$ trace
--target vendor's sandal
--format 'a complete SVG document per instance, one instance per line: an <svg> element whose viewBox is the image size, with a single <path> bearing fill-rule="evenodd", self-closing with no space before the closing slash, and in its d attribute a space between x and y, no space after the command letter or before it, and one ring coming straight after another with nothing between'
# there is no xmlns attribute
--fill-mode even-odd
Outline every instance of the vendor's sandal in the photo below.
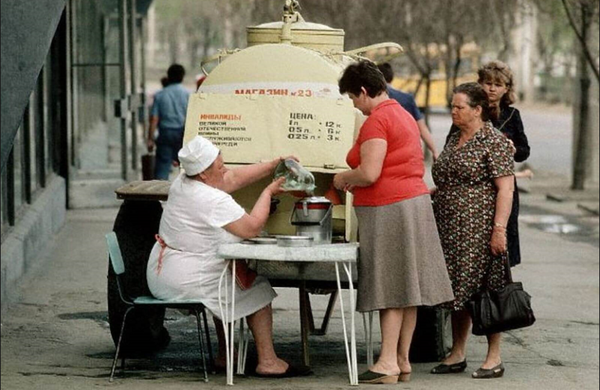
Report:
<svg viewBox="0 0 600 390"><path fill-rule="evenodd" d="M358 382L368 384L393 384L398 383L399 375L390 375L386 374L378 373L369 370L358 376Z"/></svg>
<svg viewBox="0 0 600 390"><path fill-rule="evenodd" d="M467 364L466 359L461 362L453 364L440 364L432 369L431 372L433 374L449 374L460 373L464 372L467 367Z"/></svg>
<svg viewBox="0 0 600 390"><path fill-rule="evenodd" d="M490 369L479 368L478 370L472 373L472 378L479 379L490 379L499 378L504 375L505 369L502 363Z"/></svg>
<svg viewBox="0 0 600 390"><path fill-rule="evenodd" d="M267 373L263 374L255 371L252 375L263 378L286 378L304 376L310 375L313 373L310 367L302 365L295 366L297 365L288 364L288 367L286 371L282 373Z"/></svg>

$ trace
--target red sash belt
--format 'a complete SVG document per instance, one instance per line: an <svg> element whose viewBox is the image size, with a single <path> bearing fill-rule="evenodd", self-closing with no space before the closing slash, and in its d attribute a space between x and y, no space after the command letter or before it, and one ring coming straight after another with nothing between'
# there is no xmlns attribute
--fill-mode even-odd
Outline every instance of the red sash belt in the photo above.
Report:
<svg viewBox="0 0 600 390"><path fill-rule="evenodd" d="M161 237L157 234L156 233L155 238L156 240L161 247L161 249L159 254L157 270L157 275L160 274L162 268L164 251L168 246Z"/></svg>

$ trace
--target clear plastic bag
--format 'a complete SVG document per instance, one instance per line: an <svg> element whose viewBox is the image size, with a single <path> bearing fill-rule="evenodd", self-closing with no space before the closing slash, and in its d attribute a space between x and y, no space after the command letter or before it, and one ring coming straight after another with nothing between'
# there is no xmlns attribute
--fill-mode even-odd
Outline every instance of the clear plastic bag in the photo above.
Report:
<svg viewBox="0 0 600 390"><path fill-rule="evenodd" d="M282 186L282 189L286 191L293 191L306 192L307 194L312 196L316 187L313 174L296 161L292 159L287 159L280 162L275 171L274 178L277 179L284 176L286 180Z"/></svg>

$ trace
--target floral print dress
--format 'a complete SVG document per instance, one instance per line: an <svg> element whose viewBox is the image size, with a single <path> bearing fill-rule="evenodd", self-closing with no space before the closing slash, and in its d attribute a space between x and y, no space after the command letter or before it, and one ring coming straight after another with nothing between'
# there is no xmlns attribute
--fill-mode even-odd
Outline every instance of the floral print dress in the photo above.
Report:
<svg viewBox="0 0 600 390"><path fill-rule="evenodd" d="M492 125L513 142L516 150L514 157L515 162L520 163L528 159L531 151L520 114L519 110L513 107L505 105L501 105L500 117L491 120ZM516 178L515 180L515 189L513 197L512 211L507 226L507 233L510 265L515 266L521 263L521 253L519 235L519 227L518 220L520 205L519 193ZM446 139L447 144L452 136L455 132L460 132L459 128L453 125Z"/></svg>
<svg viewBox="0 0 600 390"><path fill-rule="evenodd" d="M514 174L514 150L508 139L498 131L488 122L473 138L457 149L460 133L456 133L451 136L444 150L434 165L432 173L437 190L434 200L434 210L443 249L455 297L455 301L443 305L453 310L463 310L469 298L484 287L496 290L504 287L506 280L503 263L504 257L494 257L489 250L494 221L497 191L493 179Z"/></svg>

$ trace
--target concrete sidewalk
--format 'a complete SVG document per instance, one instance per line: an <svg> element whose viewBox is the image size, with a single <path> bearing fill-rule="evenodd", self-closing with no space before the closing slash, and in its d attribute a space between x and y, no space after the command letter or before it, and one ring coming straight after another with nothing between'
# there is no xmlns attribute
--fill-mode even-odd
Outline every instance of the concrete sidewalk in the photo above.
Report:
<svg viewBox="0 0 600 390"><path fill-rule="evenodd" d="M117 209L69 211L66 225L54 241L43 264L22 283L21 302L12 305L2 323L1 384L3 389L89 389L115 386L130 389L220 389L225 387L225 374L211 375L209 384L201 382L194 320L172 311L167 312L166 325L172 337L171 345L153 359L128 360L126 375L117 374L115 382L109 385L108 376L114 349L107 323L106 285L107 263L104 234L112 229ZM467 373L450 376L435 376L428 373L433 364L414 364L412 382L382 388L429 389L595 389L599 387L599 269L598 246L585 241L564 239L559 235L542 231L534 224L522 223L523 264L514 271L514 278L521 281L532 296L537 322L532 328L506 333L502 354L508 372L503 379L491 381L477 381L470 378L470 373L480 365L484 357L486 344L482 337L473 337L469 344ZM340 389L349 388L339 311L337 307L326 337L311 337L311 356L315 375L303 378L276 380L236 377L235 382L239 389ZM297 290L279 289L280 296L274 301L276 349L285 359L300 361L300 345ZM543 214L547 201L540 196L524 195L522 202ZM366 349L363 341L362 324L358 322L359 372L365 369ZM318 317L323 314L328 299L318 296L313 305Z"/></svg>

